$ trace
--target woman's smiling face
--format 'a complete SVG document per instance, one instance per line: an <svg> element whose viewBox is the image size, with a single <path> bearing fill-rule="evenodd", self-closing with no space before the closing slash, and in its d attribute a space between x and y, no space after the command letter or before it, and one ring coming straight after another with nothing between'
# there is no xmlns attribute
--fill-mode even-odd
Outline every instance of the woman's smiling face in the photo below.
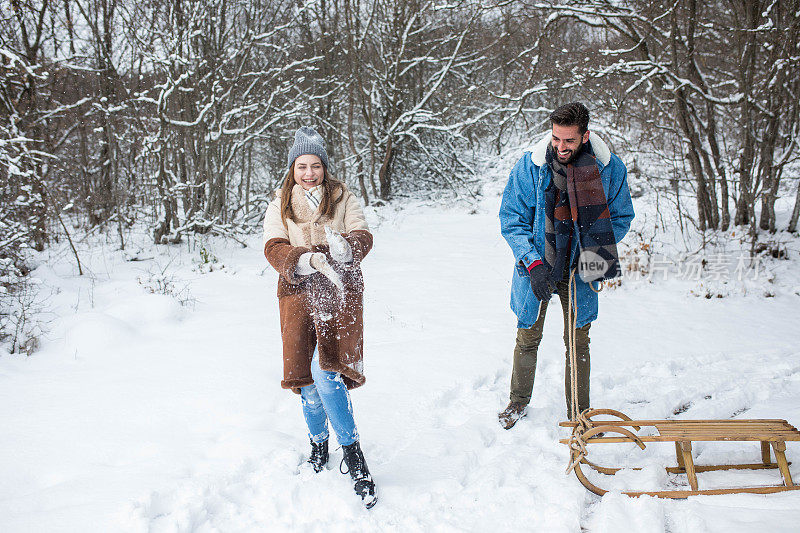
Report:
<svg viewBox="0 0 800 533"><path fill-rule="evenodd" d="M300 184L306 191L321 184L324 178L324 166L321 160L318 156L310 154L300 155L295 161L293 171L295 183Z"/></svg>

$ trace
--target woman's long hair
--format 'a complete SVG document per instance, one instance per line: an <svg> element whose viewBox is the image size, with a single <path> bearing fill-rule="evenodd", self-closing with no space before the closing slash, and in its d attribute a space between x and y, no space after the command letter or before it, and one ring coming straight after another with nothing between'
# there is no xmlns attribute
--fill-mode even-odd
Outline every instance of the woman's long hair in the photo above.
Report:
<svg viewBox="0 0 800 533"><path fill-rule="evenodd" d="M340 181L330 176L327 168L323 164L324 174L322 184L322 200L320 204L320 211L323 216L330 218L332 217L336 207L342 199L344 195L344 184ZM294 220L295 219L291 204L292 190L296 184L294 178L294 164L292 164L287 173L281 188L281 217L285 226L287 218Z"/></svg>

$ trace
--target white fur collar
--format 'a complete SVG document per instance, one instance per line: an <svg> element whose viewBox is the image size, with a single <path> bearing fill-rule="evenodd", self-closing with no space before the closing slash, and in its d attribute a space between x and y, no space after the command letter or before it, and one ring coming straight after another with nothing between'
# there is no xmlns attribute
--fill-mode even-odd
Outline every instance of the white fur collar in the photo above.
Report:
<svg viewBox="0 0 800 533"><path fill-rule="evenodd" d="M594 132L590 131L589 141L596 158L605 166L609 165L611 153L606 143ZM545 162L545 158L547 147L552 137L551 132L547 132L543 137L530 148L532 162L537 166L542 166Z"/></svg>

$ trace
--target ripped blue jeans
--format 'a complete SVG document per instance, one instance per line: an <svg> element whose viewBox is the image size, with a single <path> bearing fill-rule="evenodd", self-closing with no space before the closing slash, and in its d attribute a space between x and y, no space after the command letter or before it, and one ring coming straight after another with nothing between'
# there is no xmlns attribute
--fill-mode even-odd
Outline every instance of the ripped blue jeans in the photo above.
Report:
<svg viewBox="0 0 800 533"><path fill-rule="evenodd" d="M329 419L340 445L345 446L356 442L359 438L354 419L352 404L349 393L339 373L322 370L319 366L317 350L315 350L311 364L311 372L314 383L300 389L303 412L309 431L309 436L313 442L318 443L325 442L329 438L328 423Z"/></svg>

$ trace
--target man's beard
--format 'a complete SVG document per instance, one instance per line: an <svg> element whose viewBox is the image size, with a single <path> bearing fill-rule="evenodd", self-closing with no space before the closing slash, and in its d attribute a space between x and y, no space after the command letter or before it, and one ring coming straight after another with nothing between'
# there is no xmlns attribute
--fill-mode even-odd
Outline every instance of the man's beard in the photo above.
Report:
<svg viewBox="0 0 800 533"><path fill-rule="evenodd" d="M561 159L558 154L558 150L554 149L557 161L562 165L566 165L574 161L578 155L579 155L587 148L588 143L581 143L577 149L571 152L565 161Z"/></svg>

